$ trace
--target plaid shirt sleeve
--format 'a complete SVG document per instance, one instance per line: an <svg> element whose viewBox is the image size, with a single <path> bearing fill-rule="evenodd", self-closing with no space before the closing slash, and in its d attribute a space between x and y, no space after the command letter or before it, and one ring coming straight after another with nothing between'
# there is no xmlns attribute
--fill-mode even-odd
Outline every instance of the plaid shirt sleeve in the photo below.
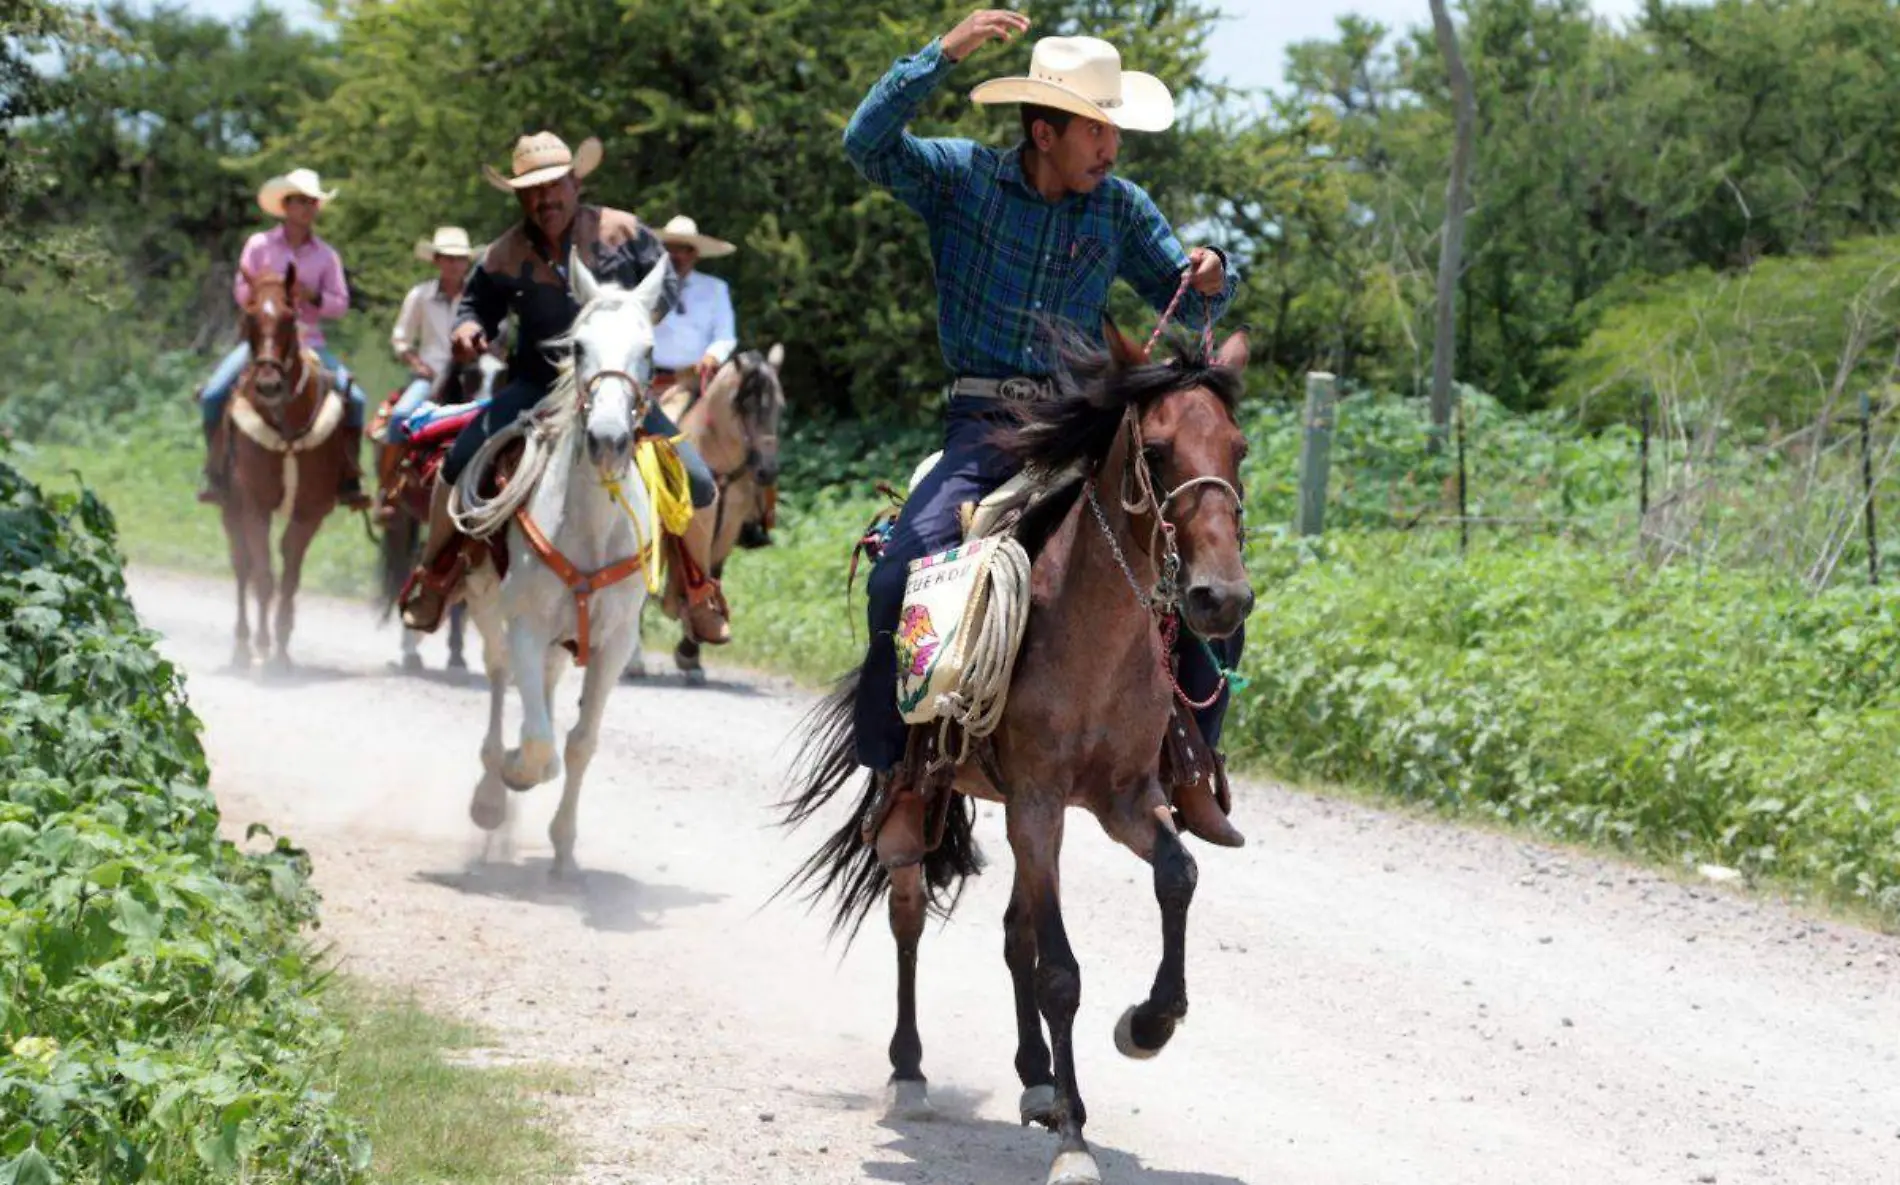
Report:
<svg viewBox="0 0 1900 1185"><path fill-rule="evenodd" d="M915 55L898 59L858 107L844 133L844 148L849 159L867 180L891 190L900 200L926 218L934 215L950 180L968 168L967 142L918 138L905 127L956 64L943 54L940 40L934 40Z"/></svg>
<svg viewBox="0 0 1900 1185"><path fill-rule="evenodd" d="M1156 311L1165 310L1180 285L1181 276L1188 263L1186 251L1150 196L1138 186L1129 183L1124 190L1127 200L1121 212L1121 274ZM1235 271L1222 252L1223 262L1227 264L1222 292L1211 298L1192 290L1184 294L1176 319L1193 327L1213 323L1228 309L1239 283Z"/></svg>

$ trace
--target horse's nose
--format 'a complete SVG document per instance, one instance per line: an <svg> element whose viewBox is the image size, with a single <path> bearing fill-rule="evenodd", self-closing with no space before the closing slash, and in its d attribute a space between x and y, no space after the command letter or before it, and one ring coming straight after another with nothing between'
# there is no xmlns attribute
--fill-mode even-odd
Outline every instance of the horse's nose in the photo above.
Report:
<svg viewBox="0 0 1900 1185"><path fill-rule="evenodd" d="M590 452L595 464L607 464L623 460L630 455L631 445L631 433L617 431L609 433L596 433L589 436Z"/></svg>
<svg viewBox="0 0 1900 1185"><path fill-rule="evenodd" d="M779 475L779 467L777 461L768 461L759 465L756 470L757 479L760 484L769 486L777 482Z"/></svg>
<svg viewBox="0 0 1900 1185"><path fill-rule="evenodd" d="M1193 583L1187 590L1184 608L1189 625L1201 636L1219 638L1231 635L1243 624L1255 605L1255 594L1248 582L1207 580Z"/></svg>

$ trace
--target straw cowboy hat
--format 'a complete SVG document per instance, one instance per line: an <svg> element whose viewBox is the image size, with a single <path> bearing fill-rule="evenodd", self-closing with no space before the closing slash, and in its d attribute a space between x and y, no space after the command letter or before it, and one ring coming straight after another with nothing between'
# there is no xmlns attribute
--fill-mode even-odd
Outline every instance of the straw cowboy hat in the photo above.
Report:
<svg viewBox="0 0 1900 1185"><path fill-rule="evenodd" d="M971 91L972 101L982 104L1036 104L1110 123L1122 129L1155 132L1166 130L1174 120L1174 102L1167 86L1151 74L1122 70L1119 52L1109 43L1095 37L1047 37L1035 42L1028 76L988 80Z"/></svg>
<svg viewBox="0 0 1900 1185"><path fill-rule="evenodd" d="M417 258L430 263L438 256L447 256L469 258L479 253L479 249L472 246L465 228L451 226L444 226L436 228L432 238L417 241L414 250Z"/></svg>
<svg viewBox="0 0 1900 1185"><path fill-rule="evenodd" d="M335 191L323 191L317 172L306 168L300 168L266 181L258 192L257 201L262 211L276 218L284 218L284 200L291 196L302 196L315 199L320 205L334 199Z"/></svg>
<svg viewBox="0 0 1900 1185"><path fill-rule="evenodd" d="M543 185L572 173L577 180L585 177L600 165L603 153L600 141L592 136L584 141L577 151L571 151L566 143L550 132L543 131L520 137L514 145L511 164L512 176L505 176L489 165L484 165L484 177L496 188L511 192Z"/></svg>
<svg viewBox="0 0 1900 1185"><path fill-rule="evenodd" d="M672 245L676 244L691 247L703 258L716 258L732 254L738 249L732 243L699 233L696 223L691 217L679 214L668 221L659 234L663 244Z"/></svg>

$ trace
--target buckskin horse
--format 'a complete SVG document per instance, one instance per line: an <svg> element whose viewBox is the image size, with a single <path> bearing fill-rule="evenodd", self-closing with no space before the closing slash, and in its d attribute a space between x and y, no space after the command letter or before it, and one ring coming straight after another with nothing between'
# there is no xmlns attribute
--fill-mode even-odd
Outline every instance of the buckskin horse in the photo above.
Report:
<svg viewBox="0 0 1900 1185"><path fill-rule="evenodd" d="M718 369L702 391L677 385L662 395L662 407L684 435L694 443L714 473L719 489L710 572L718 580L735 547L767 546L774 517L770 498L779 474L779 424L786 403L779 377L785 351L776 343L762 356L756 349L740 352ZM674 651L675 665L691 683L704 682L700 643L684 632ZM644 652L638 645L626 671L631 679L644 676ZM677 617L677 595L668 598L667 615Z"/></svg>
<svg viewBox="0 0 1900 1185"><path fill-rule="evenodd" d="M632 291L596 280L575 251L569 255L570 290L581 309L568 335L548 344L563 351L557 379L547 395L514 426L494 435L461 475L450 512L471 537L444 549L452 600L465 599L482 641L491 699L487 730L481 749L483 772L470 801L470 817L483 830L494 831L507 821L506 789L525 791L565 773L562 797L549 829L556 878L573 873L579 791L596 748L605 705L633 649L658 540L648 490L632 468L651 371L654 312L662 298L665 269L656 268ZM585 671L578 719L557 755L553 727L553 694L570 655ZM511 678L517 684L522 712L519 746L503 751L503 710ZM493 463L518 448L519 465L495 493ZM454 437L413 446L443 452Z"/></svg>
<svg viewBox="0 0 1900 1185"><path fill-rule="evenodd" d="M253 292L240 321L252 358L240 377L214 445L232 472L221 515L236 580L238 613L232 664L248 667L254 650L280 669L291 666L288 648L305 556L322 523L337 504L339 484L348 463L340 426L346 410L343 394L333 390L315 353L301 347L296 322L296 271L293 263L285 274L246 274ZM271 555L272 517L281 514L288 520L280 542L283 564L281 579L273 579ZM247 618L246 588L255 588L259 622L254 639ZM273 596L276 601L274 637L270 613Z"/></svg>
<svg viewBox="0 0 1900 1185"><path fill-rule="evenodd" d="M969 796L1003 803L1016 878L1006 914L1005 960L1015 988L1022 1121L1043 1123L1060 1136L1049 1185L1081 1185L1101 1179L1083 1134L1086 1113L1077 1083L1072 1035L1082 981L1061 917L1059 861L1067 807L1086 808L1112 838L1152 865L1164 949L1149 997L1123 1014L1114 1034L1118 1050L1133 1058L1151 1058L1167 1044L1187 1010L1184 934L1198 868L1176 830L1159 758L1182 694L1172 672L1165 638L1174 612L1201 638L1226 638L1240 628L1254 600L1243 565L1239 468L1246 446L1235 416L1248 347L1240 333L1158 364L1109 326L1107 351L1071 342L1062 398L1019 408L1019 423L999 430L999 443L1033 474L1081 473L1024 513L1015 531L1032 557L1029 618L1000 725L965 765L924 762L936 724L912 728L910 757L900 769L928 804L904 828L876 781L869 780L854 813L800 868L786 886L835 896L834 932L853 937L878 898L886 895L898 958L899 1012L890 1050L897 1107L914 1110L927 1102L916 1013L917 954L926 914L953 910L964 880L981 869ZM853 676L813 711L785 810L788 826L806 821L854 780Z"/></svg>

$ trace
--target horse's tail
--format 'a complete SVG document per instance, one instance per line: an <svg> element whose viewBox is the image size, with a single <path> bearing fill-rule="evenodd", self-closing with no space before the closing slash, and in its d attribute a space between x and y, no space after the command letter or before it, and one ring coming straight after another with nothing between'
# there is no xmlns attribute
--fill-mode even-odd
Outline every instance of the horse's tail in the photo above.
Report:
<svg viewBox="0 0 1900 1185"><path fill-rule="evenodd" d="M833 936L843 935L848 948L870 912L890 887L890 875L877 858L875 846L863 840L862 831L877 798L874 778L866 774L857 804L850 817L813 852L781 887L779 894L795 889L811 904L828 895L835 899L831 929ZM854 714L859 678L854 672L810 712L805 723L806 738L794 763L794 794L782 803L783 826L794 827L810 819L853 781L856 764ZM948 789L952 796L941 841L924 859L924 873L931 911L945 918L954 910L967 879L981 871L982 857L973 833L974 815L969 799Z"/></svg>
<svg viewBox="0 0 1900 1185"><path fill-rule="evenodd" d="M379 592L378 601L383 620L388 620L395 608L400 592L418 556L421 530L418 522L399 510L383 528L379 545Z"/></svg>

